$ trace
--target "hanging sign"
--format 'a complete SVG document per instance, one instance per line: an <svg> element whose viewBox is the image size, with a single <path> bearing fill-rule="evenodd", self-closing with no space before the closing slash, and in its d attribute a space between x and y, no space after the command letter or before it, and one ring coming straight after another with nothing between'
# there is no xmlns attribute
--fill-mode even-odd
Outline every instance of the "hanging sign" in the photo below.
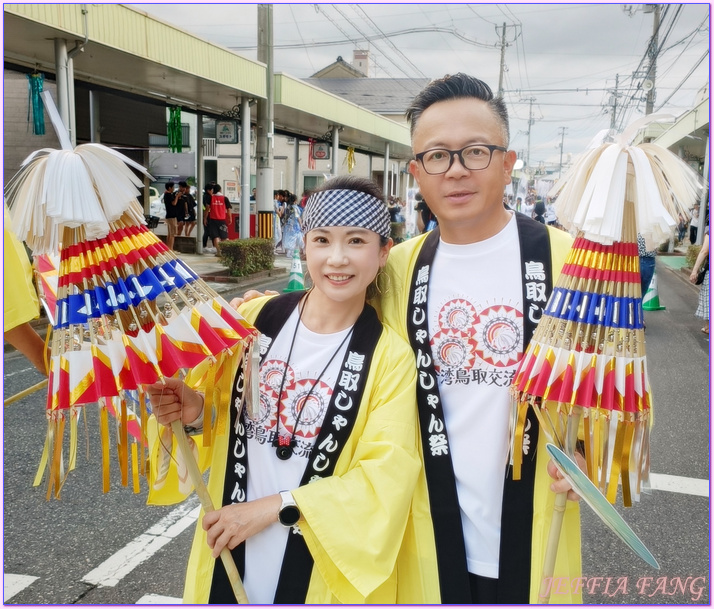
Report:
<svg viewBox="0 0 714 609"><path fill-rule="evenodd" d="M216 120L216 141L221 144L238 144L238 126L236 121L232 120Z"/></svg>
<svg viewBox="0 0 714 609"><path fill-rule="evenodd" d="M330 145L326 142L315 142L312 147L312 158L318 160L330 160Z"/></svg>

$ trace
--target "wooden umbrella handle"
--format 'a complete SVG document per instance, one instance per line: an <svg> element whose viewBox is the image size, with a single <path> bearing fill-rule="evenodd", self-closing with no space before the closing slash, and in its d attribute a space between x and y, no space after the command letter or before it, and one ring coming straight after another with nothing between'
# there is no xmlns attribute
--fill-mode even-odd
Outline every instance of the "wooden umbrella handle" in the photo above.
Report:
<svg viewBox="0 0 714 609"><path fill-rule="evenodd" d="M554 571L563 519L567 502L567 491L556 495L550 527L545 557L539 594L539 604L549 604L552 585L552 578Z"/></svg>
<svg viewBox="0 0 714 609"><path fill-rule="evenodd" d="M180 421L176 420L171 423L172 431L177 441L179 449L187 466L190 477L205 513L216 510L215 509L201 472L190 448L186 434ZM241 579L229 548L224 547L220 555L222 561L238 604L249 604Z"/></svg>

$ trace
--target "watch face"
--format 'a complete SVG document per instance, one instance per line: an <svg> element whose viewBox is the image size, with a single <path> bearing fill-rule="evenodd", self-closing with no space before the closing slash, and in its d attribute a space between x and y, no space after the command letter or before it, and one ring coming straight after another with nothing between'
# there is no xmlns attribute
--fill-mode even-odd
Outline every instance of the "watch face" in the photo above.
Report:
<svg viewBox="0 0 714 609"><path fill-rule="evenodd" d="M279 515L279 519L281 523L285 526L291 526L295 525L299 521L300 515L299 509L295 506L287 506L280 510Z"/></svg>

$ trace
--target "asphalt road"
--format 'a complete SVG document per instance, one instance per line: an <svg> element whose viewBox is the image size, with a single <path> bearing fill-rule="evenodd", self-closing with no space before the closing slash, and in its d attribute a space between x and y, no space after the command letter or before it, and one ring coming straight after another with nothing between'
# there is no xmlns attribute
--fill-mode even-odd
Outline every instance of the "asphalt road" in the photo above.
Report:
<svg viewBox="0 0 714 609"><path fill-rule="evenodd" d="M32 487L44 441L46 426L44 397L38 392L7 407L4 412L4 575L5 601L10 604L103 604L170 603L180 598L193 527L195 498L186 506L146 506L146 483L138 495L120 485L116 461L112 462L112 490L102 495L97 410L86 406L88 442L84 423L80 423L80 453L76 470L69 473L60 500L45 501L45 487ZM669 480L680 492L655 490L632 509L617 508L660 562L661 570L656 572L639 559L593 516L587 505L582 508L583 536L583 586L586 602L593 604L709 604L709 343L700 331L703 322L693 317L698 289L683 281L681 274L658 264L659 297L666 310L646 313L648 362L655 402L656 423L652 435L652 472L677 477ZM11 352L4 357L4 390L7 397L41 380L41 376L19 355ZM281 290L287 283L287 276L259 287ZM228 299L243 293L244 288L223 295ZM692 494L703 488L707 496Z"/></svg>

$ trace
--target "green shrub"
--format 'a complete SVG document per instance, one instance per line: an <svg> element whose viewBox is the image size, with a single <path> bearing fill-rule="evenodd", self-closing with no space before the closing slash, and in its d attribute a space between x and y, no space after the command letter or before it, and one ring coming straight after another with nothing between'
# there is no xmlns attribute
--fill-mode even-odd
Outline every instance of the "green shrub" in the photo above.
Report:
<svg viewBox="0 0 714 609"><path fill-rule="evenodd" d="M690 245L687 251L686 258L688 267L692 269L701 249L701 245Z"/></svg>
<svg viewBox="0 0 714 609"><path fill-rule="evenodd" d="M244 276L265 270L271 270L274 265L274 247L272 239L262 239L255 238L240 240L228 240L220 242L220 260L222 264L228 267L230 276Z"/></svg>
<svg viewBox="0 0 714 609"><path fill-rule="evenodd" d="M406 227L404 222L390 222L390 229L391 237L395 244L403 242L405 237Z"/></svg>

